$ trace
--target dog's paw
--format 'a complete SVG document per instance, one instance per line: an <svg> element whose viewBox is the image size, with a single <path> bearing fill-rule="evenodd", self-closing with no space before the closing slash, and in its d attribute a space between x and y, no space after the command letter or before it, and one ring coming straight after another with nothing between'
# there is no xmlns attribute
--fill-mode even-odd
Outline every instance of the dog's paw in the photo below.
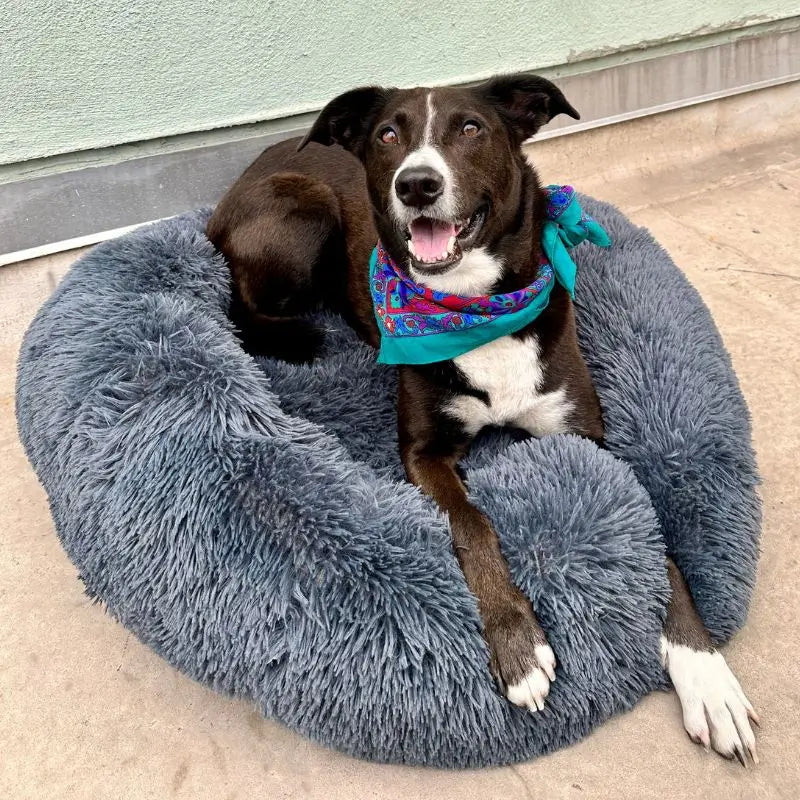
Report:
<svg viewBox="0 0 800 800"><path fill-rule="evenodd" d="M697 651L685 645L671 643L662 637L662 661L671 679L682 706L684 727L692 740L708 749L712 748L727 759L737 758L746 768L748 753L754 764L758 763L755 738L750 722L758 723L758 717L736 678L719 652Z"/></svg>
<svg viewBox="0 0 800 800"><path fill-rule="evenodd" d="M528 605L527 609L515 608L486 626L485 633L491 654L490 667L500 687L510 702L535 713L542 710L550 690L551 682L555 680L556 658L551 648L546 641L545 636Z"/></svg>
<svg viewBox="0 0 800 800"><path fill-rule="evenodd" d="M554 653L547 643L534 646L534 656L539 665L534 667L517 683L506 686L505 692L508 699L517 706L526 707L532 712L543 710L545 700L550 690L550 683L555 680L555 670L556 662Z"/></svg>

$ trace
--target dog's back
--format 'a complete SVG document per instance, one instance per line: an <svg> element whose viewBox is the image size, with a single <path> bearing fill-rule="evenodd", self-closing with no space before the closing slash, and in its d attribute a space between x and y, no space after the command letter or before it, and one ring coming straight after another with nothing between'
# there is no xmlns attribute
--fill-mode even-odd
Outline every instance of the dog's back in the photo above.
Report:
<svg viewBox="0 0 800 800"><path fill-rule="evenodd" d="M248 351L296 362L311 361L321 345L321 335L308 320L297 317L323 304L348 316L353 300L347 297L349 263L366 263L377 236L370 216L364 169L358 160L342 148L313 145L297 152L298 138L268 148L241 176L217 206L206 228L209 239L226 256L232 275L231 314Z"/></svg>

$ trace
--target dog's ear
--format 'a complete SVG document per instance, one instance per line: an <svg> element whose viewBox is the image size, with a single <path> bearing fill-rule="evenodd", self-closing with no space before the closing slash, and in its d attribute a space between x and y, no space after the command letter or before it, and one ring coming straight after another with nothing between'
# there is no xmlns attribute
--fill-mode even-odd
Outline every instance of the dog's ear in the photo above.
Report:
<svg viewBox="0 0 800 800"><path fill-rule="evenodd" d="M336 143L354 153L357 157L362 158L366 137L376 117L385 106L391 94L395 90L372 86L355 89L338 96L323 108L311 129L298 146L298 151L313 141L327 146Z"/></svg>
<svg viewBox="0 0 800 800"><path fill-rule="evenodd" d="M541 76L519 73L494 78L476 87L476 91L487 101L494 106L521 142L531 137L545 124L559 114L564 113L576 119L580 118L579 114L567 100L561 91L551 82Z"/></svg>

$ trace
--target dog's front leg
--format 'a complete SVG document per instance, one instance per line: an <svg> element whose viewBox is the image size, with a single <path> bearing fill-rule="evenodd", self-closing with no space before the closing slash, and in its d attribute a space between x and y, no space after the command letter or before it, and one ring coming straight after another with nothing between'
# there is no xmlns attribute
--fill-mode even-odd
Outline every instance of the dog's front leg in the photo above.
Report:
<svg viewBox="0 0 800 800"><path fill-rule="evenodd" d="M669 674L681 703L685 728L692 740L716 751L728 759L737 758L746 767L748 753L754 763L758 763L755 738L750 722L758 723L758 716L722 655L713 647L710 635L700 617L686 582L678 567L671 558L667 558L667 568L671 591L661 644L663 665Z"/></svg>
<svg viewBox="0 0 800 800"><path fill-rule="evenodd" d="M432 497L449 516L454 550L469 588L477 599L485 636L490 652L490 668L509 700L534 712L542 709L552 681L555 677L555 657L537 620L528 599L513 583L496 534L487 518L468 501L465 488L456 471L457 452L444 456L426 454L424 447L412 446L402 454L409 479Z"/></svg>
<svg viewBox="0 0 800 800"><path fill-rule="evenodd" d="M442 510L448 513L454 550L469 588L477 599L486 642L490 652L490 669L510 701L534 712L542 709L552 681L555 677L555 657L535 616L529 600L513 583L507 564L501 552L497 535L486 517L468 501L465 487L456 468L464 447L451 447L444 450L440 436L435 442L410 435L401 413L400 437L402 458L409 480L434 499ZM439 426L410 426L431 429Z"/></svg>

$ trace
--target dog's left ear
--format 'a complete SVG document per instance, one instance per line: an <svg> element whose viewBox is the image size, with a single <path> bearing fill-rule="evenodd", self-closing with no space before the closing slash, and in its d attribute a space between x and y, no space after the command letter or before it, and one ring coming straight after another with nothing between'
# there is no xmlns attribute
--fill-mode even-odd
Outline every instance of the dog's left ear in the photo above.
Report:
<svg viewBox="0 0 800 800"><path fill-rule="evenodd" d="M545 124L559 114L564 113L576 119L580 118L579 114L567 100L559 88L541 76L520 73L504 76L498 76L476 87L475 91L494 106L521 142L531 137Z"/></svg>
<svg viewBox="0 0 800 800"><path fill-rule="evenodd" d="M335 143L340 145L360 158L363 154L365 140L376 116L386 104L393 89L373 86L351 90L333 99L320 112L313 126L297 147L299 152L311 141L328 146Z"/></svg>

